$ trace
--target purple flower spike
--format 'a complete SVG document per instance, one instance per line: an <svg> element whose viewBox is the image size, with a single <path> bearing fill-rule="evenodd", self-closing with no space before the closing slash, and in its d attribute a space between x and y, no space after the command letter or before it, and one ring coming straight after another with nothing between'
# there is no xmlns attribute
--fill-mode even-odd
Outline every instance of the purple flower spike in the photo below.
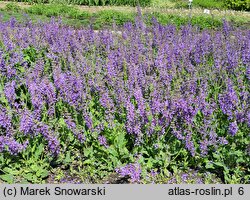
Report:
<svg viewBox="0 0 250 200"><path fill-rule="evenodd" d="M138 163L134 163L136 164L129 164L123 167L116 169L116 172L120 174L123 177L128 176L126 175L130 176L131 180L134 184L135 182L139 183L140 182L141 168L140 164Z"/></svg>
<svg viewBox="0 0 250 200"><path fill-rule="evenodd" d="M238 126L236 121L231 123L230 122L229 128L229 132L232 136L236 135L236 134L238 130Z"/></svg>
<svg viewBox="0 0 250 200"><path fill-rule="evenodd" d="M107 140L106 140L105 136L103 136L99 135L98 138L98 140L100 144L101 145L106 146L104 147L108 148Z"/></svg>

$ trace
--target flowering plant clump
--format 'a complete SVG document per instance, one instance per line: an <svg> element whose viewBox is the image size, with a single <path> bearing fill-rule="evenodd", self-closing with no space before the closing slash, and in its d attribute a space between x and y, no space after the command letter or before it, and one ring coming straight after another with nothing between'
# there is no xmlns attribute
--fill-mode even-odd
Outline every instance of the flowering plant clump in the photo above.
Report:
<svg viewBox="0 0 250 200"><path fill-rule="evenodd" d="M141 172L140 165L136 164L129 164L125 166L118 169L116 169L116 173L117 171L122 177L129 176L131 179L132 184L134 182L139 182L140 180L140 176Z"/></svg>
<svg viewBox="0 0 250 200"><path fill-rule="evenodd" d="M250 176L249 167L250 160L248 151L250 139L250 89L249 85L250 57L250 30L241 30L231 26L225 21L222 30L201 30L197 27L184 26L179 29L172 25L161 25L153 18L150 26L146 26L139 13L135 23L126 23L119 32L110 30L76 29L66 26L52 18L51 22L34 24L29 21L19 23L14 18L6 22L0 21L0 170L0 179L9 182L23 182L42 183L52 176L57 180L66 180L57 168L68 171L67 178L71 172L81 183L87 178L91 182L99 182L110 173L116 172L124 176L128 175L133 182L143 182L154 172L155 177L161 177L162 182L168 182L170 174L181 174L183 181L190 180L193 176L185 175L185 171L194 170L198 173L212 173L223 183L249 183ZM140 154L140 158L135 157Z"/></svg>

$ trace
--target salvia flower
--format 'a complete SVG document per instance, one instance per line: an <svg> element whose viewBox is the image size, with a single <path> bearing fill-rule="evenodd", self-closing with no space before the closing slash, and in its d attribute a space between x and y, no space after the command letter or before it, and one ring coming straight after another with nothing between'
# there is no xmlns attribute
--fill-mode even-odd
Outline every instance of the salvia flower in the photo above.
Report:
<svg viewBox="0 0 250 200"><path fill-rule="evenodd" d="M25 134L32 134L34 125L35 125L34 118L32 114L33 113L31 113L27 110L26 110L21 114L20 121L20 125L19 130Z"/></svg>
<svg viewBox="0 0 250 200"><path fill-rule="evenodd" d="M100 144L101 145L107 148L108 146L107 141L105 137L106 136L99 135L98 138L98 140Z"/></svg>
<svg viewBox="0 0 250 200"><path fill-rule="evenodd" d="M2 127L6 129L6 130L10 130L12 126L12 123L11 116L7 111L1 104L0 107L0 127Z"/></svg>
<svg viewBox="0 0 250 200"><path fill-rule="evenodd" d="M232 136L236 135L236 134L238 131L238 126L236 121L235 121L231 123L230 122L229 128L229 132Z"/></svg>
<svg viewBox="0 0 250 200"><path fill-rule="evenodd" d="M9 102L13 104L15 100L16 95L15 91L16 81L10 81L12 82L8 82L5 87L4 91L5 95Z"/></svg>
<svg viewBox="0 0 250 200"><path fill-rule="evenodd" d="M140 181L141 171L141 167L139 163L130 163L132 164L127 164L126 166L119 168L116 169L116 172L120 174L123 178L124 177L128 175L131 179L132 183L139 183Z"/></svg>

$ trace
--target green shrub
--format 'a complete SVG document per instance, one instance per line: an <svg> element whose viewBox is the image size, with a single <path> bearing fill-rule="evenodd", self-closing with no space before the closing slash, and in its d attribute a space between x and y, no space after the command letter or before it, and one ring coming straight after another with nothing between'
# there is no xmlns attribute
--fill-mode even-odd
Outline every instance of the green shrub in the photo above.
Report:
<svg viewBox="0 0 250 200"><path fill-rule="evenodd" d="M95 14L94 15L95 19L96 18L95 22L96 24L105 25L111 25L115 22L116 24L121 26L127 22L135 21L134 20L135 15L134 13L130 13L122 12L111 10L104 10L99 12Z"/></svg>
<svg viewBox="0 0 250 200"><path fill-rule="evenodd" d="M10 3L6 4L5 8L7 11L18 12L21 10L21 7L15 3Z"/></svg>
<svg viewBox="0 0 250 200"><path fill-rule="evenodd" d="M52 4L48 5L40 4L36 4L38 5L34 5L26 10L28 11L27 12L32 14L43 15L48 16L46 17L56 16L60 16L69 17L75 19L77 19L79 15L80 17L80 12L78 9L71 6L69 6L61 4Z"/></svg>
<svg viewBox="0 0 250 200"><path fill-rule="evenodd" d="M15 0L18 1L32 3L45 3L64 4L71 4L82 5L95 6L114 5L122 5L137 6L138 2L140 6L150 6L151 2L151 0Z"/></svg>
<svg viewBox="0 0 250 200"><path fill-rule="evenodd" d="M189 23L191 23L191 24L199 27L202 29L206 29L217 28L222 26L222 20L214 18L211 16L203 16L205 15L194 16L191 18L184 16L177 15L173 14L165 14L157 12L152 13L147 15L146 23L151 21L151 20L153 17L157 19L158 22L164 25L171 24L176 25L174 26L180 27Z"/></svg>
<svg viewBox="0 0 250 200"><path fill-rule="evenodd" d="M210 9L222 9L226 7L225 2L225 0L193 0L192 5L194 7L198 7ZM188 0L169 0L170 2L175 3L175 8L188 8L188 4L189 4Z"/></svg>
<svg viewBox="0 0 250 200"><path fill-rule="evenodd" d="M203 8L214 9L220 9L225 8L225 0L204 0L206 1L202 0L193 0L193 5L195 5Z"/></svg>
<svg viewBox="0 0 250 200"><path fill-rule="evenodd" d="M226 0L226 3L227 7L235 10L241 10L250 11L250 0Z"/></svg>

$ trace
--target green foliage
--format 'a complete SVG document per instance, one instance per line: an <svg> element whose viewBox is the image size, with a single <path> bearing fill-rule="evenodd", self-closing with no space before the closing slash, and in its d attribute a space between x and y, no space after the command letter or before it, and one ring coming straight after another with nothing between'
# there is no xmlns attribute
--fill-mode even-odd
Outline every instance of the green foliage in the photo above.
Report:
<svg viewBox="0 0 250 200"><path fill-rule="evenodd" d="M166 8L188 8L188 1L186 0L21 0L21 1L22 2L26 2L30 4L53 4L74 5L97 6L135 6L139 5L142 7L148 6ZM209 9L222 9L229 8L235 10L244 10L249 11L250 9L250 0L205 0L207 1L201 0L193 0L193 4L192 2L193 7L199 7ZM9 9L12 11L20 11L20 8L12 3L9 3L13 5L8 5ZM16 0L10 0L16 2L20 2L20 1Z"/></svg>
<svg viewBox="0 0 250 200"><path fill-rule="evenodd" d="M20 0L23 2L27 2L31 4L38 3L42 3L67 4L85 5L90 6L99 6L112 5L110 6L118 5L122 5L137 6L139 2L140 7L141 6L148 6L151 4L151 0Z"/></svg>
<svg viewBox="0 0 250 200"><path fill-rule="evenodd" d="M75 19L80 20L84 23L90 24L91 21L96 29L104 26L111 25L115 22L120 25L122 25L127 21L129 21L133 19L133 17L125 13L120 12L116 11L101 11L96 13L92 13L84 11L81 11L75 7L61 4L52 4L48 5L38 4L26 9L26 12L30 14L43 15L48 16L46 17L58 16L70 19Z"/></svg>
<svg viewBox="0 0 250 200"><path fill-rule="evenodd" d="M193 0L192 5L192 7L196 8L196 7L200 8L213 9L224 9L226 7L225 4L225 0ZM168 0L172 3L173 3L175 8L188 8L188 0Z"/></svg>
<svg viewBox="0 0 250 200"><path fill-rule="evenodd" d="M13 12L17 12L21 11L21 8L18 4L14 3L8 3L7 5L6 3L5 10Z"/></svg>
<svg viewBox="0 0 250 200"><path fill-rule="evenodd" d="M25 11L31 14L44 15L48 17L57 16L75 19L84 20L88 23L92 22L92 24L95 29L99 29L102 27L111 27L114 23L119 26L123 26L127 22L134 22L136 14L132 12L123 12L112 10L105 10L97 12L92 14L88 12L81 11L76 8L70 6L62 5L58 5L53 4L49 5L35 5ZM160 23L165 24L171 24L175 25L179 27L183 25L187 24L191 22L192 25L196 25L202 28L216 28L222 26L222 20L216 19L211 16L194 16L191 18L173 14L167 14L156 12L148 14L149 13L144 13L146 23L149 23L154 16Z"/></svg>
<svg viewBox="0 0 250 200"><path fill-rule="evenodd" d="M123 25L127 22L133 22L135 17L135 14L133 13L125 13L117 11L108 10L104 10L92 15L95 20L94 23L98 25L107 25L112 26L113 23L117 23L115 24L121 26Z"/></svg>
<svg viewBox="0 0 250 200"><path fill-rule="evenodd" d="M249 144L249 138L248 140L246 136L246 132L242 132L238 133L237 138L232 141L231 142L230 146L218 148L216 152L211 153L207 158L202 161L204 165L207 170L216 174L226 183L229 184L235 184L241 182L246 182L246 184L248 180L243 175L248 173L247 171L249 168L249 164L246 164L250 162L249 156L246 153L244 147L247 144Z"/></svg>
<svg viewBox="0 0 250 200"><path fill-rule="evenodd" d="M5 20L11 17L11 15L23 21L23 12L28 13L30 17L33 21L46 20L48 21L50 17L54 16L61 17L63 23L71 25L78 27L83 26L87 26L91 24L94 29L107 28L111 28L115 22L119 26L123 26L127 22L134 22L135 17L136 13L132 11L103 10L92 13L88 11L80 11L77 7L71 6L64 4L36 4L28 8L22 9L17 12L8 11L6 10L11 10L6 8L3 16ZM160 23L165 24L173 24L179 27L186 24L191 23L192 25L196 25L202 28L217 28L222 26L222 21L221 17L215 17L212 15L205 15L201 14L197 15L192 14L191 18L180 13L178 14L176 13L172 14L168 13L156 12L151 13L145 12L143 15L147 24L150 24L152 17L155 17ZM241 26L245 24L247 26L249 22L246 18L242 18L234 16L228 16L227 18L236 26Z"/></svg>
<svg viewBox="0 0 250 200"><path fill-rule="evenodd" d="M0 173L3 173L0 175L0 179L8 183L45 183L44 179L48 178L49 172L49 161L50 157L47 156L46 153L44 146L43 141L40 136L35 138L31 138L30 143L26 150L22 153L23 154L18 156L18 159L14 157L1 155L0 160L0 164L1 168Z"/></svg>
<svg viewBox="0 0 250 200"><path fill-rule="evenodd" d="M50 4L52 5L36 4L38 5L34 5L25 11L29 12L28 13L40 15L44 15L48 17L55 16L61 16L73 18L75 19L81 16L80 11L74 7L61 4Z"/></svg>
<svg viewBox="0 0 250 200"><path fill-rule="evenodd" d="M186 25L190 23L193 25L200 27L202 29L214 29L222 26L222 22L220 19L214 18L211 16L200 15L191 17L186 17L178 15L170 14L163 14L158 12L154 12L154 13L147 15L146 23L147 22L149 23L150 21L153 17L157 19L160 23L165 25L168 24L172 24L177 26L178 27L182 27L180 26Z"/></svg>
<svg viewBox="0 0 250 200"><path fill-rule="evenodd" d="M225 8L225 0L204 0L206 1L202 0L193 0L193 4L194 6L198 6L203 8L212 9L221 9Z"/></svg>
<svg viewBox="0 0 250 200"><path fill-rule="evenodd" d="M228 7L229 8L236 10L241 10L250 11L250 0L226 0L226 4Z"/></svg>

